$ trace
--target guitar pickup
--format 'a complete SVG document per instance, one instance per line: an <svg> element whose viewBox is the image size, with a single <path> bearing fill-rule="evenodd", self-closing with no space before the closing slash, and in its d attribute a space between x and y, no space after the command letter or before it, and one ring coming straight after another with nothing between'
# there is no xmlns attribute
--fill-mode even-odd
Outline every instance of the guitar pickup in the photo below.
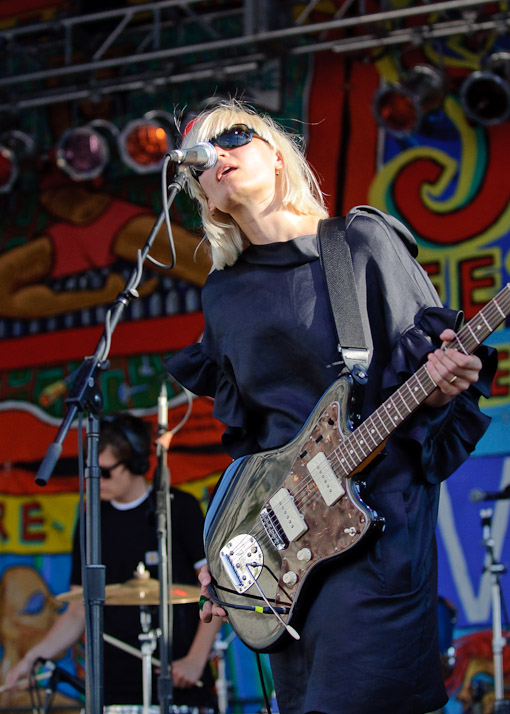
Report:
<svg viewBox="0 0 510 714"><path fill-rule="evenodd" d="M296 540L308 530L305 520L295 503L294 498L286 488L280 488L269 500L269 504L276 519L288 542Z"/></svg>
<svg viewBox="0 0 510 714"><path fill-rule="evenodd" d="M321 495L327 506L331 506L335 503L345 494L345 490L332 468L326 456L323 452L319 452L307 462L307 468Z"/></svg>

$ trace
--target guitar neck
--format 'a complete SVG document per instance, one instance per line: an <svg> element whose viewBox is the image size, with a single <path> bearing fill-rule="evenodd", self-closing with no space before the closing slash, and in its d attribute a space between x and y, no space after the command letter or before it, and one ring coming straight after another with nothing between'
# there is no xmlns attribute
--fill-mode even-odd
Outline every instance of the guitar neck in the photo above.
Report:
<svg viewBox="0 0 510 714"><path fill-rule="evenodd" d="M402 385L368 418L347 437L337 449L336 456L341 467L345 470L345 475L350 474L369 458L400 425L408 417L428 398L437 387L424 364ZM510 282L466 324L458 332L455 339L448 347L470 354L500 325L510 312Z"/></svg>

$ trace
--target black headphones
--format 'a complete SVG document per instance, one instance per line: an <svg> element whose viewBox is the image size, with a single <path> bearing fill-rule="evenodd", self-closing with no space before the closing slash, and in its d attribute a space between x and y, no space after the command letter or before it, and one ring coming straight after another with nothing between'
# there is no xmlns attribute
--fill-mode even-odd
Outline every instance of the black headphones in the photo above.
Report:
<svg viewBox="0 0 510 714"><path fill-rule="evenodd" d="M149 469L150 465L149 458L150 444L151 442L150 437L146 437L142 430L138 434L131 424L129 415L115 414L114 415L104 416L101 419L101 425L106 424L110 425L114 430L118 431L129 445L131 452L131 459L124 465L134 474L145 475ZM148 429L147 425L140 419L140 426Z"/></svg>

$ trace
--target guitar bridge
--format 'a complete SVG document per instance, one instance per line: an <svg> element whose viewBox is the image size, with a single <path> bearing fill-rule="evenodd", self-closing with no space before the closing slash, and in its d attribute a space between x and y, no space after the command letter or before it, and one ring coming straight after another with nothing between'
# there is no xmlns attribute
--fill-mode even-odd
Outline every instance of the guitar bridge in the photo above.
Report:
<svg viewBox="0 0 510 714"><path fill-rule="evenodd" d="M274 547L278 550L283 550L288 547L289 542L285 537L282 531L279 529L272 510L268 508L263 508L260 514L260 519L266 533Z"/></svg>

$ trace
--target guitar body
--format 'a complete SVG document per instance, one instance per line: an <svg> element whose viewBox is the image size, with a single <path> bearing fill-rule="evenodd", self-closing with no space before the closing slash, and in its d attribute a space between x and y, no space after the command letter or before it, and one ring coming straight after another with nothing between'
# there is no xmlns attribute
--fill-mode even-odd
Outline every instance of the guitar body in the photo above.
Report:
<svg viewBox="0 0 510 714"><path fill-rule="evenodd" d="M287 629L298 625L305 611L310 579L318 570L355 548L382 520L360 499L354 478L381 451L386 441L437 387L424 364L362 423L352 430L348 413L352 392L352 378L345 376L334 382L321 398L298 435L287 446L235 460L225 472L215 493L206 517L205 530L205 549L210 570L216 584L216 597L224 601L230 624L243 642L255 651L266 652L279 649L292 633ZM471 355L510 313L510 282L460 330L449 346Z"/></svg>
<svg viewBox="0 0 510 714"><path fill-rule="evenodd" d="M225 472L208 510L205 529L205 547L211 573L219 588L217 592L219 598L235 605L265 605L255 583L247 586L255 573L257 583L272 605L288 605L288 613L280 616L288 625L300 620L301 609L306 607L306 588L310 572L350 551L381 520L361 500L352 479L345 477L329 496L328 485L321 485L325 499L311 476L309 464L324 466L322 457L333 453L351 430L348 415L352 386L351 377L342 377L326 391L296 438L284 447L242 458L233 462ZM274 615L229 607L228 611L229 623L247 646L256 651L265 652L279 649L290 637ZM297 518L297 525L289 534L281 536L280 520ZM263 525L267 507L272 512L269 524ZM291 512L293 504L298 508L301 519ZM276 500L271 507L271 499L276 493Z"/></svg>

